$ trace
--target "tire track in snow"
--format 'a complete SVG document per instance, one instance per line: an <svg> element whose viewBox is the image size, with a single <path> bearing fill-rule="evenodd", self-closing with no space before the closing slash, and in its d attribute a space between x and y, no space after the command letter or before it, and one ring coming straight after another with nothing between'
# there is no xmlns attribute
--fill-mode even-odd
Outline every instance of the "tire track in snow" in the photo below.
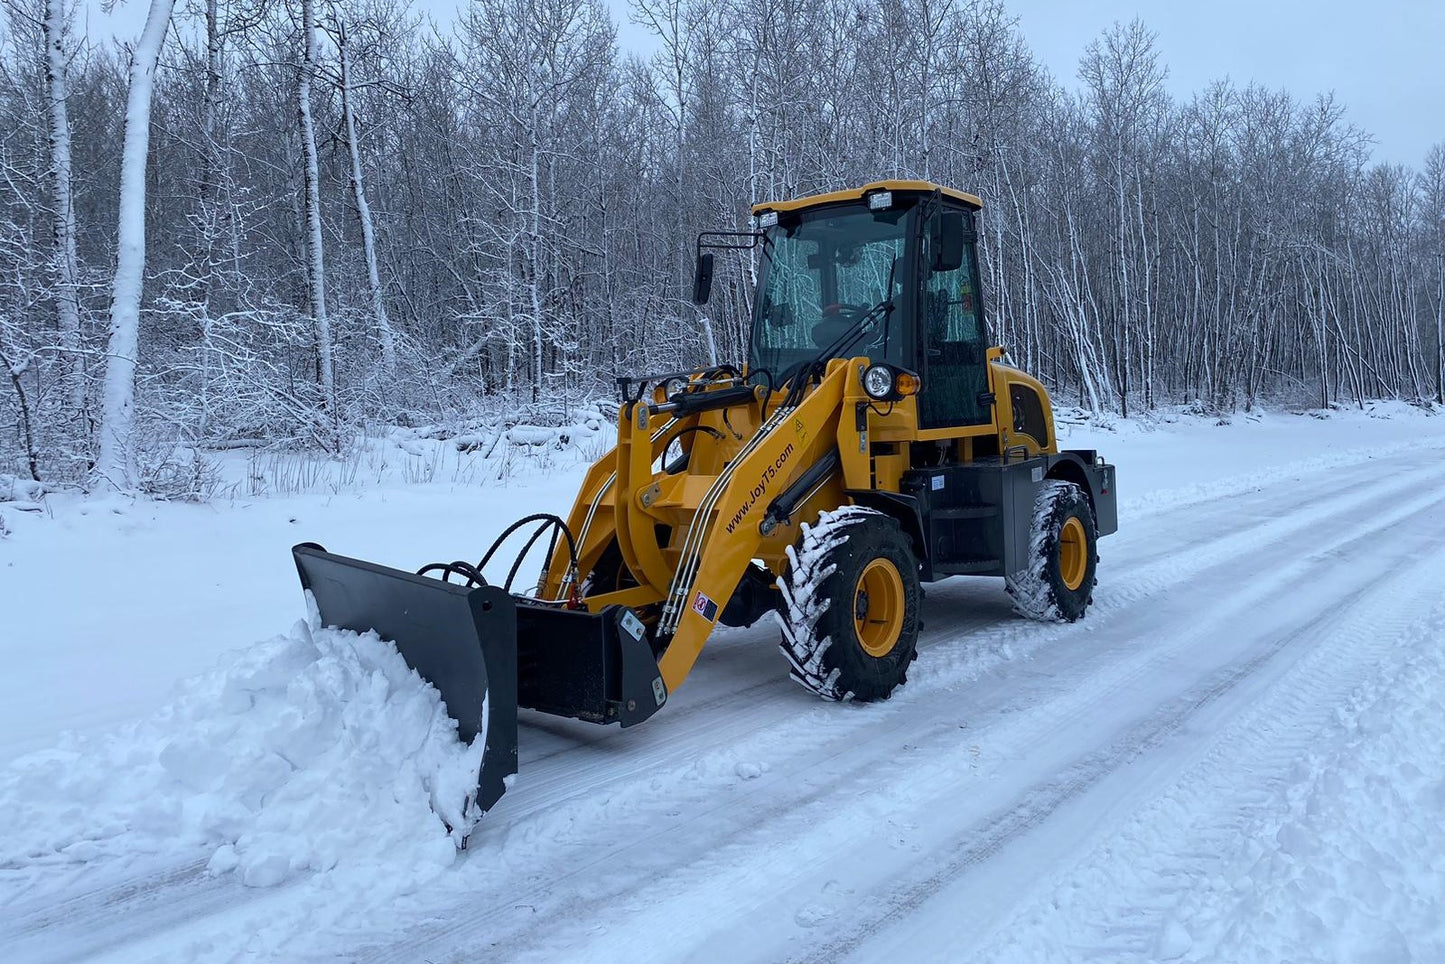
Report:
<svg viewBox="0 0 1445 964"><path fill-rule="evenodd" d="M1107 617L1168 591L1218 563L1245 558L1261 546L1328 524L1352 513L1367 514L1399 494L1418 490L1423 482L1441 480L1441 467L1428 464L1413 470L1395 473L1384 481L1374 477L1358 490L1339 478L1320 478L1292 493L1291 511L1281 514L1270 490L1261 490L1265 505L1255 505L1261 499L1231 494L1207 501L1206 515L1190 524L1182 536L1171 527L1164 533L1146 529L1119 538L1109 557L1108 575L1095 590L1095 601L1086 620L1074 626L1050 627L1015 619L993 627L995 644L1029 643L1025 651L1037 651L1039 645L1078 631L1096 633L1106 628ZM948 676L948 667L920 663L925 687L932 684L933 675ZM1161 542L1170 547L1164 550L1154 548ZM948 636L947 641L954 642L960 637Z"/></svg>
<svg viewBox="0 0 1445 964"><path fill-rule="evenodd" d="M228 879L207 876L205 870L209 854L202 854L199 860L183 865L167 864L164 869L98 874L89 864L74 865L66 880L79 882L79 886L66 886L64 881L16 895L0 916L0 946L5 949L5 960L14 964L31 960L53 962L83 960L113 945L117 935L154 933L189 915L223 909L234 901L236 889ZM62 945L53 939L62 930L70 936Z"/></svg>
<svg viewBox="0 0 1445 964"><path fill-rule="evenodd" d="M1420 478L1431 475L1433 470L1428 469L1383 481L1371 475L1369 485L1359 491L1335 495L1326 508L1323 502L1318 511L1302 513L1293 519L1284 518L1264 535L1278 535L1283 531L1291 531L1299 535L1332 518L1359 516L1358 509L1364 503L1380 504L1396 493L1419 488L1416 484ZM543 916L557 922L569 917L574 918L612 903L628 891L610 887L608 895L590 900L552 902L556 912ZM824 784L820 793L786 796L781 805L752 815L763 821L777 818L791 810L809 805L836 793L838 786L835 782ZM574 877L571 873L560 876L547 876L537 889L522 894L521 901L535 908L540 903L545 904L548 893L563 887ZM640 845L643 841L629 838L620 846L605 845L604 855L592 861L585 861L578 872L583 874L599 872L611 860L617 859L629 849ZM727 846L729 834L736 835L738 827L729 827L719 841L714 834L703 832L704 846L700 848L691 846L677 848L673 852L678 859L685 861L690 853L698 849L705 851ZM1217 566L1239 558L1259 542L1259 534L1255 533L1244 539L1242 544L1230 545L1228 550L1206 560ZM871 720L864 731L870 738L879 735L880 729L886 731L880 735L889 736L911 724L916 733L918 720L912 718L918 707L908 708L900 705L896 708L909 717L899 722L905 725L881 728ZM501 946L506 946L511 957L523 949L511 941L510 928L487 928L486 938L501 939ZM850 726L847 730L854 731L843 736L848 745L824 760L847 759L856 749L856 733L862 727ZM1193 567L1172 564L1174 582L1190 578ZM671 880L676 868L670 866L667 860L659 863L664 873L673 872L669 877L670 882L677 885L673 890L685 890L687 881ZM394 959L404 959L409 953L414 955L419 948L409 941L400 947ZM436 939L435 945L439 950L451 943L447 935L433 932L429 936ZM653 838L671 832L676 833L675 828L659 828L653 825L646 834ZM692 824L711 818L714 812L706 809L687 823ZM468 929L467 923L446 926L443 931L464 931ZM1361 532L1372 532L1374 523L1367 521L1356 525ZM1335 479L1320 487L1338 490L1341 480ZM902 704L904 695L916 689L910 684L893 703ZM547 920L535 922L534 929L548 931ZM461 939L459 934L452 934L458 938L452 947L467 946L469 942ZM932 655L938 648L936 645L925 651L925 657ZM654 766L657 761L644 761L644 769ZM645 888L650 881L643 879L640 884ZM1433 471L1433 475L1438 479L1439 469ZM1108 627L1100 626L1099 631L1104 632ZM763 786L758 790L776 789ZM1234 536L1226 535L1222 538L1228 540ZM384 952L380 959L388 959ZM845 777L857 775L849 772ZM742 827L744 834L748 828ZM501 922L493 920L494 925Z"/></svg>
<svg viewBox="0 0 1445 964"><path fill-rule="evenodd" d="M1100 761L1129 762L1137 753L1121 756L1106 754L1088 754L1083 762L1054 768L1046 780L1032 788L1010 806L999 808L996 825L981 839L971 839L961 863L936 875L930 876L916 888L905 889L907 896L901 898L895 888L883 895L873 894L860 903L863 908L896 905L904 914L943 880L951 879L965 869L985 861L1014 839L1040 824L1057 808L1090 788L1101 776ZM1054 717L1043 740L1010 741L1006 746L1014 753L1030 750L1049 740L1057 740L1073 723L1075 712L1045 714L1036 709L1029 719L1039 722L1046 716ZM1102 706L1128 699L1134 680L1151 674L1130 672L1117 686L1107 686L1088 701ZM1404 513L1395 513L1394 518L1427 518L1433 508L1445 498L1441 496L1419 500ZM828 959L851 946L851 941L831 946L811 959ZM1155 672L1169 661L1165 653L1151 659L1151 671ZM1373 541L1373 533L1366 532L1353 539L1354 544L1365 545ZM948 806L947 794L939 794L929 803L939 806ZM1262 660L1253 660L1246 665L1250 671L1268 660L1267 652ZM1136 734L1123 739L1120 745L1127 747L1141 738ZM1274 590L1261 588L1255 595L1267 595ZM1349 543L1335 546L1334 551L1350 548ZM1218 698L1219 693L1213 693L1201 705ZM1297 572L1295 578L1309 578L1308 574ZM860 862L878 866L860 855ZM1167 737L1175 728L1168 728L1162 734ZM1249 674L1246 670L1237 677L1242 680ZM840 826L837 833L841 836L847 829ZM1197 708L1186 702L1190 712ZM1318 619L1312 626L1317 629L1320 623ZM890 883L890 888L898 887L895 881ZM741 939L743 934L734 934L734 938ZM917 781L909 775L910 784ZM1366 586L1360 593L1369 592ZM770 952L767 957L779 956Z"/></svg>
<svg viewBox="0 0 1445 964"><path fill-rule="evenodd" d="M832 961L862 950L865 958L878 956L868 941L886 928L903 924L927 904L947 905L946 885L998 855L1016 838L1038 826L1138 757L1157 751L1206 711L1294 647L1306 648L1305 660L1318 655L1320 648L1352 654L1355 667L1369 664L1398 637L1399 626L1407 622L1400 593L1389 588L1403 579L1383 569L1315 615L1308 623L1210 677L1124 733L1108 747L1081 758L1057 780L1030 788L1021 807L1000 814L979 839L969 839L940 869L890 897L889 912L802 959L810 961ZM1358 675L1291 670L1290 688L1274 687L1282 696L1263 705L1254 704L1213 741L1213 764L1226 772L1243 767L1278 775L1307 748L1310 730L1299 726L1298 717L1307 709L1327 719L1336 694L1353 689ZM1062 887L1039 898L1033 916L994 928L993 934L1006 934L1031 924L1043 931L1068 896L1083 892L1108 900L1118 913L1099 915L1098 920L1117 920L1132 910L1140 921L1131 932L1112 931L1089 943L1074 939L1065 946L1040 946L1004 938L1005 952L977 955L982 959L1027 960L1076 960L1081 953L1117 960L1137 955L1141 960L1152 960L1155 949L1128 937L1156 936L1159 928L1147 926L1141 919L1149 915L1150 899L1167 892L1162 886L1152 893L1118 892L1119 874L1094 889L1081 885ZM1191 806L1210 809L1207 799L1221 787L1199 788L1194 774L1174 782L1194 798L1192 804L1154 801L1144 806L1188 813ZM897 943L909 943L917 953L946 952L953 958L974 957L961 940L945 949L916 941L912 933L927 932L936 940L938 932L914 925ZM1440 574L1417 567L1410 574L1418 599ZM1263 793L1257 784L1241 785L1237 775L1231 792ZM1131 850L1131 858L1147 862L1148 845L1142 841ZM1115 841L1109 837L1096 852L1115 859ZM1412 543L1422 550L1435 540L1417 530ZM1429 510L1412 513L1408 519L1424 522L1435 514ZM1368 627L1388 630L1394 622L1396 635L1377 636ZM1261 753L1253 766L1241 758L1253 750ZM1283 712L1281 705L1296 712L1273 721L1270 715ZM1130 860L1119 865L1135 870L1139 865ZM1349 628L1341 632L1342 613Z"/></svg>
<svg viewBox="0 0 1445 964"><path fill-rule="evenodd" d="M1081 953L1113 960L1155 960L1182 948L1167 949L1166 925L1180 898L1223 870L1248 842L1241 837L1252 815L1292 781L1291 768L1309 755L1319 734L1328 729L1339 705L1394 652L1439 629L1445 610L1438 594L1445 566L1423 562L1402 573L1385 575L1389 585L1366 606L1349 608L1339 626L1292 669L1287 681L1274 685L1262 700L1222 728L1200 760L1085 856L1063 881L1045 889L994 934L996 940L979 951L979 959L1076 959ZM1066 914L1076 929L1067 943L1059 941L1058 919Z"/></svg>

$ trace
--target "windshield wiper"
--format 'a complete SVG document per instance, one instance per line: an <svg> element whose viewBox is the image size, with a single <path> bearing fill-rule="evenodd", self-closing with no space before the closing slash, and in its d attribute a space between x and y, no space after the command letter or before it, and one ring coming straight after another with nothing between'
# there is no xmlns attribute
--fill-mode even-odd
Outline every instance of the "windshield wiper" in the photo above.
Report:
<svg viewBox="0 0 1445 964"><path fill-rule="evenodd" d="M835 356L849 346L862 335L873 330L869 323L882 311L885 327L891 318L891 313L894 307L893 290L894 279L899 259L895 258L891 263L885 289L885 297L865 312L829 345L823 349L806 364L810 367Z"/></svg>
<svg viewBox="0 0 1445 964"><path fill-rule="evenodd" d="M835 356L851 345L861 336L874 331L874 326L870 324L881 311L886 326L894 306L894 300L890 296L876 304L861 316L830 345L823 349L812 361L815 363Z"/></svg>
<svg viewBox="0 0 1445 964"><path fill-rule="evenodd" d="M793 383L782 406L791 407L798 403L811 375L819 370L830 359L837 356L863 335L874 330L873 321L881 312L885 326L890 319L895 305L894 299L890 296L877 303L863 314L832 342L810 359L799 363L783 373L779 384ZM891 293L893 272L891 268L888 289Z"/></svg>

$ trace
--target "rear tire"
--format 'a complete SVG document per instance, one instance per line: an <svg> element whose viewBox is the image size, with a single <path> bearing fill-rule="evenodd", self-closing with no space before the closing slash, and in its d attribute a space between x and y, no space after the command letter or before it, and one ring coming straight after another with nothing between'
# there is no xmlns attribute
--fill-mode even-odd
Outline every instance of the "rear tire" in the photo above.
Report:
<svg viewBox="0 0 1445 964"><path fill-rule="evenodd" d="M779 647L790 663L792 679L828 701L851 699L867 702L887 699L896 687L906 682L906 670L915 657L921 596L917 561L910 542L893 518L868 508L850 506L822 514L816 525L804 525L799 545L788 549L790 564L781 583L782 597L779 618L784 633Z"/></svg>
<svg viewBox="0 0 1445 964"><path fill-rule="evenodd" d="M1027 617L1040 620L1073 622L1083 617L1090 603L1096 580L1097 538L1093 513L1084 490L1076 484L1060 480L1045 480L1035 499L1027 568L1006 578L1007 590L1013 597L1016 611Z"/></svg>

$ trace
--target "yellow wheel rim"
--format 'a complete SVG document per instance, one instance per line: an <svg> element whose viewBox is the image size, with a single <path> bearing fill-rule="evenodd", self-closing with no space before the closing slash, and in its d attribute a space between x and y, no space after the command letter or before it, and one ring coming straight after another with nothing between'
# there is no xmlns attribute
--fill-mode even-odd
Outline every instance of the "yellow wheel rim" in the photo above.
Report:
<svg viewBox="0 0 1445 964"><path fill-rule="evenodd" d="M1070 591L1077 591L1083 583L1087 569L1088 551L1086 531L1081 521L1075 517L1071 517L1063 524L1059 539L1059 568L1062 581Z"/></svg>
<svg viewBox="0 0 1445 964"><path fill-rule="evenodd" d="M901 634L905 605L903 580L897 567L890 560L879 558L868 563L859 577L854 596L854 614L855 630L862 647L867 654L876 658L887 656L894 648Z"/></svg>

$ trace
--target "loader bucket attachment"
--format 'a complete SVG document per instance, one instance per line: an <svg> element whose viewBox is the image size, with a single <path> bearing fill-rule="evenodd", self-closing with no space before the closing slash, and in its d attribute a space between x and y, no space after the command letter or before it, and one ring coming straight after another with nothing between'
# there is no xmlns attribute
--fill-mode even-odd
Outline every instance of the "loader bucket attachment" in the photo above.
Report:
<svg viewBox="0 0 1445 964"><path fill-rule="evenodd" d="M489 586L471 588L326 552L321 546L307 542L292 549L303 587L313 595L323 625L363 633L371 630L393 643L408 665L438 690L449 714L457 723L459 738L468 744L480 735L485 741L478 782L477 803L482 811L488 811L506 791L506 778L518 772L517 739L517 614L515 601L502 589Z"/></svg>

